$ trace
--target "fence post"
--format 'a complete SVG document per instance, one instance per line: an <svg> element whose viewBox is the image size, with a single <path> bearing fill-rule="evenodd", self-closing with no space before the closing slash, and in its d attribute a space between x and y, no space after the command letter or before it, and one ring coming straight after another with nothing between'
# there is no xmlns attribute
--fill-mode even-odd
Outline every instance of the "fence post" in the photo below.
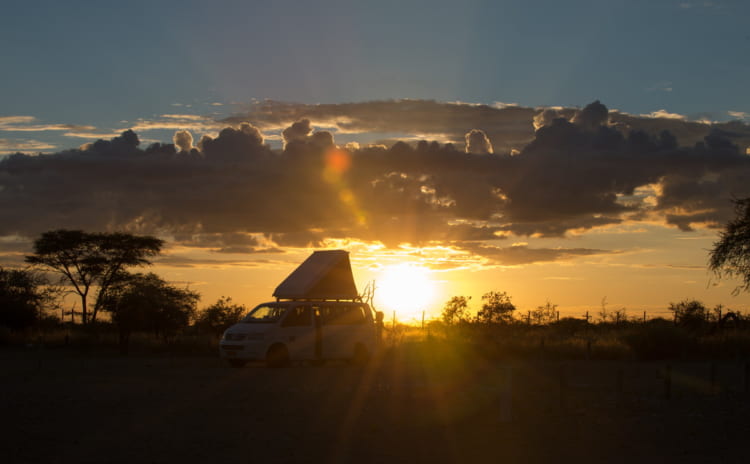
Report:
<svg viewBox="0 0 750 464"><path fill-rule="evenodd" d="M623 402L623 377L624 377L622 368L618 368L616 376L616 407L620 407Z"/></svg>
<svg viewBox="0 0 750 464"><path fill-rule="evenodd" d="M667 365L665 370L664 383L664 398L668 400L671 398L672 377L671 366Z"/></svg>

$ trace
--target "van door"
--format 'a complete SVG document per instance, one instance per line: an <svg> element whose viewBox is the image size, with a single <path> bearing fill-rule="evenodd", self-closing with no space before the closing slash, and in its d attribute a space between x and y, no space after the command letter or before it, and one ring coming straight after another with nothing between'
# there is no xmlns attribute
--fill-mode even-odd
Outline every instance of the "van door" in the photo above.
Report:
<svg viewBox="0 0 750 464"><path fill-rule="evenodd" d="M313 327L313 308L309 305L298 305L289 309L286 314L280 325L281 339L287 346L289 352L290 358L295 360L306 359L313 359L314 355L315 339L315 331Z"/></svg>
<svg viewBox="0 0 750 464"><path fill-rule="evenodd" d="M352 357L354 353L354 348L357 343L363 343L370 350L370 344L367 335L368 324L364 308L360 303L328 305L321 304L320 313L322 340L322 354L325 359L347 359Z"/></svg>

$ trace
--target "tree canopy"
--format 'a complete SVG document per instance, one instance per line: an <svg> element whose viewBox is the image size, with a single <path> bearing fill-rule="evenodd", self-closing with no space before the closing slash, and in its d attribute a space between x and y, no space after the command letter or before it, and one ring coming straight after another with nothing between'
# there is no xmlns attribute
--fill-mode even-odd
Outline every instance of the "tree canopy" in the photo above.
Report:
<svg viewBox="0 0 750 464"><path fill-rule="evenodd" d="M710 252L709 267L718 277L734 277L741 278L744 282L735 291L750 290L750 198L734 200L736 217L726 225Z"/></svg>
<svg viewBox="0 0 750 464"><path fill-rule="evenodd" d="M0 325L7 327L12 330L20 330L29 327L40 319L43 306L53 299L53 291L45 286L47 282L42 276L31 271L7 269L0 267Z"/></svg>
<svg viewBox="0 0 750 464"><path fill-rule="evenodd" d="M126 350L130 333L134 331L150 331L167 339L179 330L188 326L195 312L200 295L196 292L185 288L179 288L166 282L157 275L152 273L145 274L140 273L123 275L101 298L102 310L110 312L120 334L121 347Z"/></svg>
<svg viewBox="0 0 750 464"><path fill-rule="evenodd" d="M444 306L442 313L442 319L445 324L449 326L458 323L466 321L468 317L468 308L471 297L459 296L453 296Z"/></svg>
<svg viewBox="0 0 750 464"><path fill-rule="evenodd" d="M26 261L31 264L38 265L53 271L61 275L61 283L70 285L81 298L82 321L84 324L96 320L97 312L101 309L102 297L111 285L117 282L125 268L150 264L149 258L158 255L163 245L163 240L150 236L139 236L123 233L89 233L78 230L67 230L61 229L43 233L33 244L34 254L26 256ZM88 297L93 289L98 289L94 306L89 320Z"/></svg>
<svg viewBox="0 0 750 464"><path fill-rule="evenodd" d="M509 295L505 292L492 291L482 295L482 299L483 303L482 308L477 314L477 321L489 323L508 323L512 321L513 316L513 312L516 308L512 303Z"/></svg>
<svg viewBox="0 0 750 464"><path fill-rule="evenodd" d="M204 309L198 317L195 324L200 329L210 332L219 337L227 328L236 323L248 312L244 305L233 303L231 297L222 297L215 303Z"/></svg>

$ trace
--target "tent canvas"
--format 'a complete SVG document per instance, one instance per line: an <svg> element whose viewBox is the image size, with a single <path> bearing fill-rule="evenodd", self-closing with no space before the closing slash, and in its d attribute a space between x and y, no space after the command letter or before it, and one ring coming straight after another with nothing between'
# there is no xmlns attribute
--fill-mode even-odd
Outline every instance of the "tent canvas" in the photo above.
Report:
<svg viewBox="0 0 750 464"><path fill-rule="evenodd" d="M277 299L335 299L353 300L359 297L354 280L349 259L349 252L342 250L328 250L324 251L316 251L294 270L282 283L278 285L273 294Z"/></svg>

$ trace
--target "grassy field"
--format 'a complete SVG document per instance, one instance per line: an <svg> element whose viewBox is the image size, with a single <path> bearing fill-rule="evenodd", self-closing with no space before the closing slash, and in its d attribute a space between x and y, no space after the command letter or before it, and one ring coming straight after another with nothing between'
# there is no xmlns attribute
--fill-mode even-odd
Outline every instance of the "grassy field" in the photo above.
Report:
<svg viewBox="0 0 750 464"><path fill-rule="evenodd" d="M626 361L485 361L460 357L444 347L437 349L421 344L405 344L362 367L333 362L320 367L302 365L270 370L259 365L233 370L212 356L137 355L128 357L66 349L7 348L0 351L3 432L0 436L0 461L9 463L102 462L124 463L287 462L441 463L446 462L679 462L683 463L746 462L750 412L745 363L684 362L667 364ZM664 394L669 371L669 398Z"/></svg>

